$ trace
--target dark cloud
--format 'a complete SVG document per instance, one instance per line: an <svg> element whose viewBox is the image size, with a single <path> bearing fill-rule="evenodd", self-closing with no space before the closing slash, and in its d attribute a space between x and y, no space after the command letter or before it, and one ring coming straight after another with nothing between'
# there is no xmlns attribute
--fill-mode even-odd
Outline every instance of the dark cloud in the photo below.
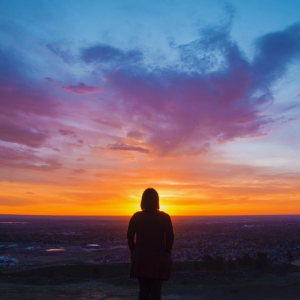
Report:
<svg viewBox="0 0 300 300"><path fill-rule="evenodd" d="M113 144L109 144L107 147L112 150L117 150L134 151L144 153L150 153L150 150L142 147L136 146L131 146L126 144L120 143L117 143Z"/></svg>
<svg viewBox="0 0 300 300"><path fill-rule="evenodd" d="M127 51L105 44L99 44L82 50L81 57L84 62L89 63L95 62L104 63L114 63L123 65L128 64L140 62L143 58L143 53L138 50L131 50Z"/></svg>
<svg viewBox="0 0 300 300"><path fill-rule="evenodd" d="M253 61L252 67L255 83L260 86L272 84L276 80L283 76L290 64L300 59L300 23L296 23L282 31L279 31L266 34L257 39L255 43L256 54Z"/></svg>

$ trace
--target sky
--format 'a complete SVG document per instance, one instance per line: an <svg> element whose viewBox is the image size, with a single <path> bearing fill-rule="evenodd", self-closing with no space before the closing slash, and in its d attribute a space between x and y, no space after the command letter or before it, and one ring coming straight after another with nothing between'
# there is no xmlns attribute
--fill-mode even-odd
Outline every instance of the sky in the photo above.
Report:
<svg viewBox="0 0 300 300"><path fill-rule="evenodd" d="M120 0L111 1L45 0L0 0L0 214L62 215L130 215L139 210L141 195L146 188L153 187L159 192L161 209L172 215L240 215L300 214L300 0L283 1L275 0L232 1Z"/></svg>

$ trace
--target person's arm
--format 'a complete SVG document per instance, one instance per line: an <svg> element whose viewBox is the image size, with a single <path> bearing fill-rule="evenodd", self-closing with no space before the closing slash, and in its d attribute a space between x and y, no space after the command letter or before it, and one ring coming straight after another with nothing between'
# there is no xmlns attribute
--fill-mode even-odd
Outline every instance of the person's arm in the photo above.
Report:
<svg viewBox="0 0 300 300"><path fill-rule="evenodd" d="M127 233L128 245L129 247L131 252L133 251L135 247L135 243L134 238L136 231L134 222L134 218L132 217L130 220Z"/></svg>
<svg viewBox="0 0 300 300"><path fill-rule="evenodd" d="M171 254L172 249L174 241L174 235L173 228L170 216L168 216L168 219L166 225L166 252L170 254Z"/></svg>

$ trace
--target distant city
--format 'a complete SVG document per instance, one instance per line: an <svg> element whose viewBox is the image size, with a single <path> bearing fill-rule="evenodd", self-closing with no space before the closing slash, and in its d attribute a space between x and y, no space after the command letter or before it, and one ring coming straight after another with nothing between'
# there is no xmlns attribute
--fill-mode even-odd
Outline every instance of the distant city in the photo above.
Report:
<svg viewBox="0 0 300 300"><path fill-rule="evenodd" d="M126 234L129 217L77 217L0 215L0 272L5 273L35 269L50 266L64 265L77 263L102 264L130 263L130 253L127 245ZM300 216L225 216L203 217L172 217L175 235L175 241L172 256L174 262L198 262L207 263L209 259L225 263L232 266L245 263L245 260L255 263L259 255L274 264L285 262L297 264L300 257Z"/></svg>

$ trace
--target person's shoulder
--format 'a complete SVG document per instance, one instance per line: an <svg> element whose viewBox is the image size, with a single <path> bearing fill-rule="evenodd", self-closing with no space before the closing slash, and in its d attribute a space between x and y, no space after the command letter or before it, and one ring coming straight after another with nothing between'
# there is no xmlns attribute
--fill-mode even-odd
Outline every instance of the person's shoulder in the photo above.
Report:
<svg viewBox="0 0 300 300"><path fill-rule="evenodd" d="M161 216L161 217L166 218L170 218L169 214L167 214L167 213L162 211L158 211Z"/></svg>
<svg viewBox="0 0 300 300"><path fill-rule="evenodd" d="M134 213L131 218L137 218L141 215L142 211L138 211Z"/></svg>

